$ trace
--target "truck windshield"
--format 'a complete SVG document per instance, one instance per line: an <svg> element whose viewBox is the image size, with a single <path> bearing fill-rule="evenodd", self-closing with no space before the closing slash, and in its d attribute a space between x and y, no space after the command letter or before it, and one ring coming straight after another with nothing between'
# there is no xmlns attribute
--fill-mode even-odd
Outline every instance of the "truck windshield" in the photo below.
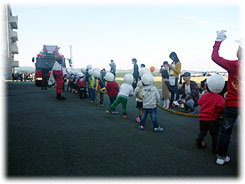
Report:
<svg viewBox="0 0 245 184"><path fill-rule="evenodd" d="M42 70L42 67L43 69L46 64L47 68L47 69L51 70L56 60L55 58L36 58L36 70ZM65 60L63 60L62 64L63 65L61 66L66 68Z"/></svg>

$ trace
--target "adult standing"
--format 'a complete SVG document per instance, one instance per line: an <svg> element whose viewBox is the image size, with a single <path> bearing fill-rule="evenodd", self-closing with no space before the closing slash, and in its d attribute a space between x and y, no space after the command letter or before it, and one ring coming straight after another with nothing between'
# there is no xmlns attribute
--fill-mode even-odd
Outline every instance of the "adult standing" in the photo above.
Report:
<svg viewBox="0 0 245 184"><path fill-rule="evenodd" d="M133 75L134 79L133 86L134 90L136 88L139 76L139 71L136 58L134 58L132 59L132 63L134 66L133 71Z"/></svg>
<svg viewBox="0 0 245 184"><path fill-rule="evenodd" d="M66 98L61 96L62 89L63 83L63 71L61 63L62 65L62 59L61 57L57 57L57 60L56 60L54 65L53 66L52 71L57 84L56 90L57 94L57 97L55 97L59 100L65 100Z"/></svg>
<svg viewBox="0 0 245 184"><path fill-rule="evenodd" d="M162 100L164 100L164 107L169 108L169 87L170 89L169 80L169 76L168 69L169 71L168 65L169 67L168 62L169 61L164 61L162 66L161 67L160 72L162 76Z"/></svg>
<svg viewBox="0 0 245 184"><path fill-rule="evenodd" d="M220 165L222 165L226 162L230 162L230 157L227 155L228 151L229 144L232 132L233 127L238 115L240 104L240 95L241 95L239 90L240 88L240 75L239 70L241 63L242 57L242 53L244 48L241 42L237 52L237 56L238 60L228 60L223 58L219 56L219 49L222 42L226 39L225 30L220 30L222 31L217 32L217 37L215 43L213 47L212 60L217 64L223 68L228 72L227 93L225 100L225 108L223 116L223 120L220 129L220 133L218 141L218 151L216 163Z"/></svg>
<svg viewBox="0 0 245 184"><path fill-rule="evenodd" d="M109 65L111 67L110 72L114 74L114 77L116 77L116 65L114 61L112 59L111 62Z"/></svg>
<svg viewBox="0 0 245 184"><path fill-rule="evenodd" d="M41 89L43 90L43 89L47 90L47 84L49 69L48 71L47 65L43 65L45 66L42 68L42 85Z"/></svg>
<svg viewBox="0 0 245 184"><path fill-rule="evenodd" d="M174 96L176 95L175 100L178 100L179 98L179 91L178 84L179 76L181 69L181 62L180 62L178 57L176 53L175 52L171 52L169 56L172 60L173 61L169 67L169 79L170 85L172 89L171 90L171 96L170 105L171 107L174 100Z"/></svg>

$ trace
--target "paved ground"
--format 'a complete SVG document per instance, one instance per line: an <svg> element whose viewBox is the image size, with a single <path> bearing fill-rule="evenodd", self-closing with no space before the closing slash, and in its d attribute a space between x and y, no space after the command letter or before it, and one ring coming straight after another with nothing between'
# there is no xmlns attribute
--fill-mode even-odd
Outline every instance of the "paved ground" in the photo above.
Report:
<svg viewBox="0 0 245 184"><path fill-rule="evenodd" d="M63 93L68 99L64 101L56 101L55 88L50 88L46 91L42 91L31 82L6 82L7 95L6 146L6 175L9 177L38 177L43 176L48 177L53 176L57 177L61 176L70 177L78 176L85 177L130 177L135 176L140 177L144 176L149 177L198 177L217 178L230 177L235 178L239 176L238 149L238 124L235 126L229 152L231 156L231 162L222 167L215 164L215 156L211 151L211 140L209 135L206 139L208 146L205 150L196 149L195 144L195 140L199 132L199 120L195 118L186 117L173 114L160 109L158 111L158 119L160 126L164 127L164 132L160 133L153 133L150 117L148 117L145 131L140 131L135 120L137 113L135 106L135 98L131 97L128 104L128 119L122 119L121 107L118 107L120 114L105 115L106 107L98 107L80 99L67 92ZM108 105L108 97L105 95L105 105Z"/></svg>

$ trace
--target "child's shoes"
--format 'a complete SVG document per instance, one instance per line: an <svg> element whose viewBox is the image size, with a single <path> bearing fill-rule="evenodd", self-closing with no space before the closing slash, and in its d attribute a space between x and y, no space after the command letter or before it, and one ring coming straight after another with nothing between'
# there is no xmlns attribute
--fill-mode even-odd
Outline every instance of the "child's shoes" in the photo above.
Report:
<svg viewBox="0 0 245 184"><path fill-rule="evenodd" d="M106 110L106 114L110 114L112 112L110 110Z"/></svg>
<svg viewBox="0 0 245 184"><path fill-rule="evenodd" d="M140 125L139 128L140 130L144 130L144 126Z"/></svg>
<svg viewBox="0 0 245 184"><path fill-rule="evenodd" d="M153 131L156 132L162 132L163 130L164 129L159 126L158 128L154 128Z"/></svg>

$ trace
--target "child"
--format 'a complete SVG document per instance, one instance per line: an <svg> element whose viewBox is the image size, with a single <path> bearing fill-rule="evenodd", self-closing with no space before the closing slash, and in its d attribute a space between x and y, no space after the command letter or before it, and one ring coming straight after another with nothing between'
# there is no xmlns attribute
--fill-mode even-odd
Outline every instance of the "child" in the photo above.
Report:
<svg viewBox="0 0 245 184"><path fill-rule="evenodd" d="M145 123L148 113L150 113L153 124L153 131L156 132L161 132L164 130L158 125L157 118L157 109L156 104L160 102L160 95L156 87L152 86L154 81L154 77L149 73L147 73L142 76L143 87L144 86L142 89L143 107L143 112L139 128L140 130L144 130Z"/></svg>
<svg viewBox="0 0 245 184"><path fill-rule="evenodd" d="M114 78L114 76L111 72L107 72L105 76L105 80L107 81L106 88L106 90L110 100L110 107L113 104L116 99L117 95L119 91L119 87L117 83ZM115 108L110 111L113 113L119 113L115 111Z"/></svg>
<svg viewBox="0 0 245 184"><path fill-rule="evenodd" d="M206 146L204 142L204 138L207 134L208 130L209 131L212 139L212 150L215 154L217 151L217 143L219 132L219 116L223 114L225 102L223 97L219 94L223 89L225 84L224 78L222 76L218 75L214 75L207 78L207 87L206 85L207 92L203 94L199 100L198 99L198 103L200 106L200 132L198 137L196 141L196 144L198 148L205 148Z"/></svg>
<svg viewBox="0 0 245 184"><path fill-rule="evenodd" d="M68 72L68 80L67 91L73 92L72 91L72 82L74 77L74 73L75 72L72 71Z"/></svg>
<svg viewBox="0 0 245 184"><path fill-rule="evenodd" d="M136 108L138 108L138 111L139 115L136 119L137 122L140 123L142 115L143 100L139 99L137 96L142 96L141 91L141 90L143 86L141 79L142 76L146 73L150 73L150 70L148 68L142 67L141 69L140 67L139 74L139 80L137 84L137 88L136 86L134 93L136 95Z"/></svg>
<svg viewBox="0 0 245 184"><path fill-rule="evenodd" d="M78 72L74 72L74 77L72 82L73 94L75 95L79 92L77 90L78 86L77 85L77 81L79 77L78 76Z"/></svg>
<svg viewBox="0 0 245 184"><path fill-rule="evenodd" d="M86 83L84 74L81 72L79 72L78 74L79 80L78 78L77 83L78 89L77 89L80 99L85 99L87 98L86 87Z"/></svg>
<svg viewBox="0 0 245 184"><path fill-rule="evenodd" d="M105 79L104 78L106 73L105 69L102 69L100 72L99 84L100 92L100 101L99 106L104 106L103 101L104 103L104 94L106 89L105 88Z"/></svg>
<svg viewBox="0 0 245 184"><path fill-rule="evenodd" d="M126 74L124 77L124 82L125 83L121 84L118 95L116 99L112 105L110 106L106 112L107 114L111 113L114 108L119 104L121 103L122 104L123 112L123 118L126 119L127 117L127 104L128 98L129 96L133 96L133 86L132 88L133 80L134 80L132 74Z"/></svg>
<svg viewBox="0 0 245 184"><path fill-rule="evenodd" d="M169 76L168 72L169 68L168 61L164 61L162 67L161 66L160 72L162 76L162 98L164 101L164 107L169 108L169 102L170 104L169 95L169 91L170 87L169 80Z"/></svg>
<svg viewBox="0 0 245 184"><path fill-rule="evenodd" d="M88 96L88 100L90 100L90 95L91 97L90 93L89 86L89 77L90 79L89 69L90 71L91 69L90 74L92 70L92 66L90 65L91 64L87 65L85 73L86 88L87 90Z"/></svg>
<svg viewBox="0 0 245 184"><path fill-rule="evenodd" d="M99 69L97 68L95 68L93 72L93 74L95 78L95 88L96 100L96 104L99 106L103 106L103 95L102 91L105 91L105 87L103 82L101 78L101 73Z"/></svg>
<svg viewBox="0 0 245 184"><path fill-rule="evenodd" d="M91 74L93 73L92 69L89 69L88 72L89 76L88 81L88 89L90 96L90 101L88 102L93 103L95 100L95 92L94 85L95 87L94 82L95 84L94 76Z"/></svg>

